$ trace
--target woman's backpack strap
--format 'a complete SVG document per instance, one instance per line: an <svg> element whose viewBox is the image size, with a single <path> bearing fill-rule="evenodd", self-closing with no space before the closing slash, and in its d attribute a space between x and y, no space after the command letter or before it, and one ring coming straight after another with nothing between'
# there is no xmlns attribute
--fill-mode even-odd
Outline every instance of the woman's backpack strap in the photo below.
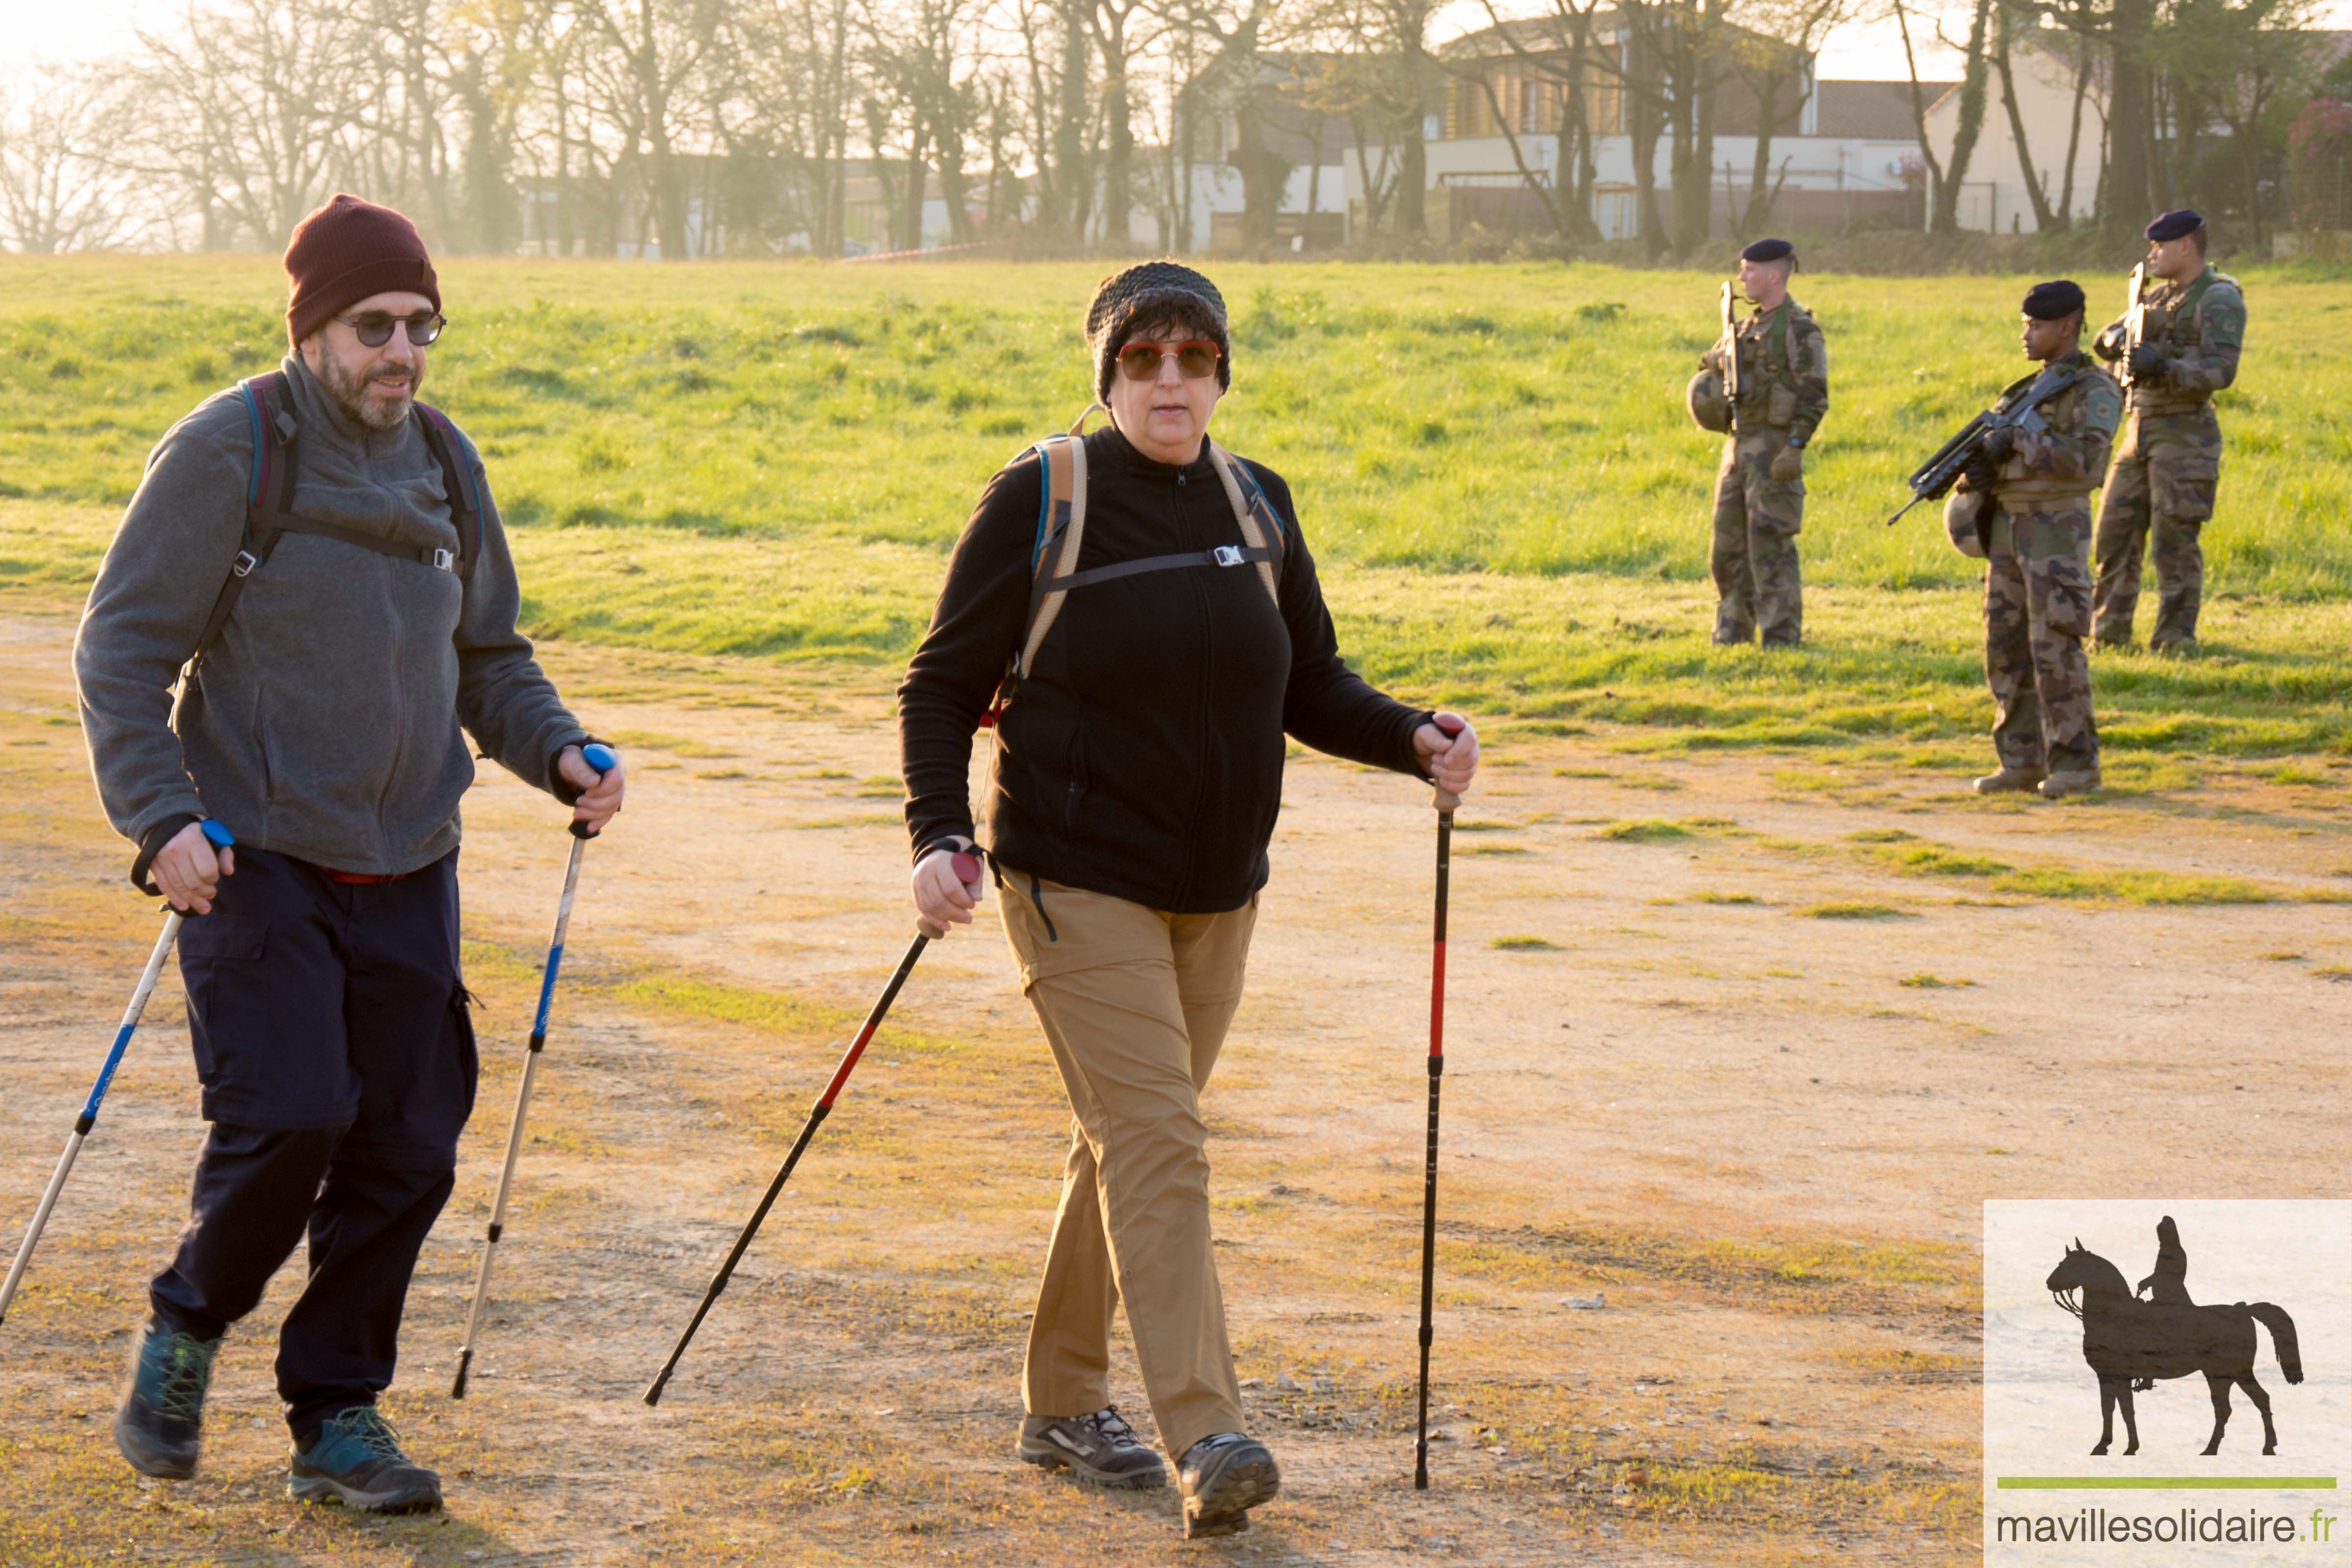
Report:
<svg viewBox="0 0 2352 1568"><path fill-rule="evenodd" d="M1265 556L1256 562L1256 570L1278 611L1280 605L1279 586L1280 570L1287 547L1286 533L1280 518L1246 467L1238 459L1213 441L1207 446L1247 547L1254 551L1265 551Z"/></svg>
<svg viewBox="0 0 2352 1568"><path fill-rule="evenodd" d="M1036 443L1034 448L1041 467L1041 503L1037 532L1032 553L1032 577L1024 640L1011 674L1017 679L1027 673L1069 590L1048 586L1055 579L1073 576L1083 542L1087 500L1087 464L1082 440L1068 435L1053 435Z"/></svg>

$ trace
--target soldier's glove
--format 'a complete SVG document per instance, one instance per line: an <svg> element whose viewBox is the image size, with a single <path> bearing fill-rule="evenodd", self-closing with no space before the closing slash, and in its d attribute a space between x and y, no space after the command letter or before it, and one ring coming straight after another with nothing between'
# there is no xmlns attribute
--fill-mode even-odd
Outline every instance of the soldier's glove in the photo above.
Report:
<svg viewBox="0 0 2352 1568"><path fill-rule="evenodd" d="M1980 454L1987 463L1996 465L2005 462L2014 450L2017 432L2014 427L2003 425L1996 426L1987 433L1979 447Z"/></svg>
<svg viewBox="0 0 2352 1568"><path fill-rule="evenodd" d="M2133 379L2152 381L2165 379L2168 362L2161 349L2154 345L2144 344L2132 351L2129 359L2129 369Z"/></svg>
<svg viewBox="0 0 2352 1568"><path fill-rule="evenodd" d="M1994 489L1997 480L1997 473L1994 466L1980 458L1970 462L1963 468L1960 478L1961 486L1973 492L1990 492Z"/></svg>
<svg viewBox="0 0 2352 1568"><path fill-rule="evenodd" d="M1794 444L1785 446L1773 456L1769 467L1769 477L1775 483L1788 484L1798 481L1802 476L1802 447Z"/></svg>

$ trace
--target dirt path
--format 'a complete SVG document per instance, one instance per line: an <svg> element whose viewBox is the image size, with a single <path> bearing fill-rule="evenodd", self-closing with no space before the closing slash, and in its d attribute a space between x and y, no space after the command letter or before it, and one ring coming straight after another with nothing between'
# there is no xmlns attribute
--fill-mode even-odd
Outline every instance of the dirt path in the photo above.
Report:
<svg viewBox="0 0 2352 1568"><path fill-rule="evenodd" d="M168 978L54 1226L0 1353L0 1447L12 1471L0 1563L1158 1562L1754 1563L1976 1560L1979 1201L1989 1196L2335 1193L2352 909L2352 846L2344 763L2205 772L2202 786L2060 808L1982 803L1900 761L1631 756L1627 734L1499 734L1457 845L1438 1355L1445 1428L1431 1493L1408 1485L1431 821L1424 790L1324 758L1295 760L1246 1001L1211 1095L1222 1264L1255 1418L1285 1461L1286 1496L1249 1537L1182 1548L1169 1497L1101 1499L1009 1461L1027 1297L1057 1183L1066 1118L992 929L935 947L658 1412L635 1400L908 931L887 682L556 647L548 662L590 722L630 751L633 805L590 863L473 1397L445 1397L565 840L544 799L490 772L467 803L467 902L487 1070L452 1208L425 1252L391 1409L451 1491L445 1519L371 1524L287 1503L266 1349L294 1271L223 1355L204 1477L184 1488L134 1485L106 1430L142 1280L165 1257L200 1131L177 995ZM0 1218L12 1247L153 929L94 809L73 722L65 619L0 618ZM2250 879L2274 902L2160 905L2161 876ZM2104 874L2106 900L2050 897Z"/></svg>

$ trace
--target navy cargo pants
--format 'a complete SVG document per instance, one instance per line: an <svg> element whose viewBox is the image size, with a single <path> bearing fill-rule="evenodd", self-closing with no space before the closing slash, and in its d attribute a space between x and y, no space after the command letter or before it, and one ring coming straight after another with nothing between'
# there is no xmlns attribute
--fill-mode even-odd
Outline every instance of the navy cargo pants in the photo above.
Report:
<svg viewBox="0 0 2352 1568"><path fill-rule="evenodd" d="M451 1191L457 1142L473 1104L478 1060L459 968L457 853L397 880L352 885L292 857L241 847L209 914L186 921L178 943L205 1118L214 1125L194 1172L190 1218L172 1265L151 1281L152 1311L165 1328L212 1340L252 1310L307 1231L308 1282L281 1328L276 1376L288 1421L300 1445L340 1409L370 1404L392 1382L404 1299L420 1247Z"/></svg>

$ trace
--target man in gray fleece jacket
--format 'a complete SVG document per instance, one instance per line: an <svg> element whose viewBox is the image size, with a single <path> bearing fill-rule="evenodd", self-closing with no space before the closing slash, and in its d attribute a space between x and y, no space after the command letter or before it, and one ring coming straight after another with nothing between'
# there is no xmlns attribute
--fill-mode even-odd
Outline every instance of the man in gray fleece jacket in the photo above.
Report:
<svg viewBox="0 0 2352 1568"><path fill-rule="evenodd" d="M208 1136L194 1175L190 1220L172 1265L156 1276L115 1430L121 1452L143 1474L180 1479L194 1473L213 1354L308 1231L309 1282L281 1329L277 1381L294 1439L292 1492L385 1512L438 1507L438 1477L409 1461L373 1402L393 1377L400 1317L417 1252L451 1189L457 1141L472 1106L478 1061L457 956L459 802L475 776L470 746L564 801L592 831L621 807L622 770L598 774L581 754L589 736L562 702L516 627L520 585L478 458L465 440L415 403L440 326L438 285L420 237L400 214L341 195L299 225L288 251L289 353L280 374L213 396L164 435L100 568L75 647L81 710L99 792L111 823L139 847L131 877L192 913L178 945ZM216 850L199 825L209 816L231 829L236 847Z"/></svg>

